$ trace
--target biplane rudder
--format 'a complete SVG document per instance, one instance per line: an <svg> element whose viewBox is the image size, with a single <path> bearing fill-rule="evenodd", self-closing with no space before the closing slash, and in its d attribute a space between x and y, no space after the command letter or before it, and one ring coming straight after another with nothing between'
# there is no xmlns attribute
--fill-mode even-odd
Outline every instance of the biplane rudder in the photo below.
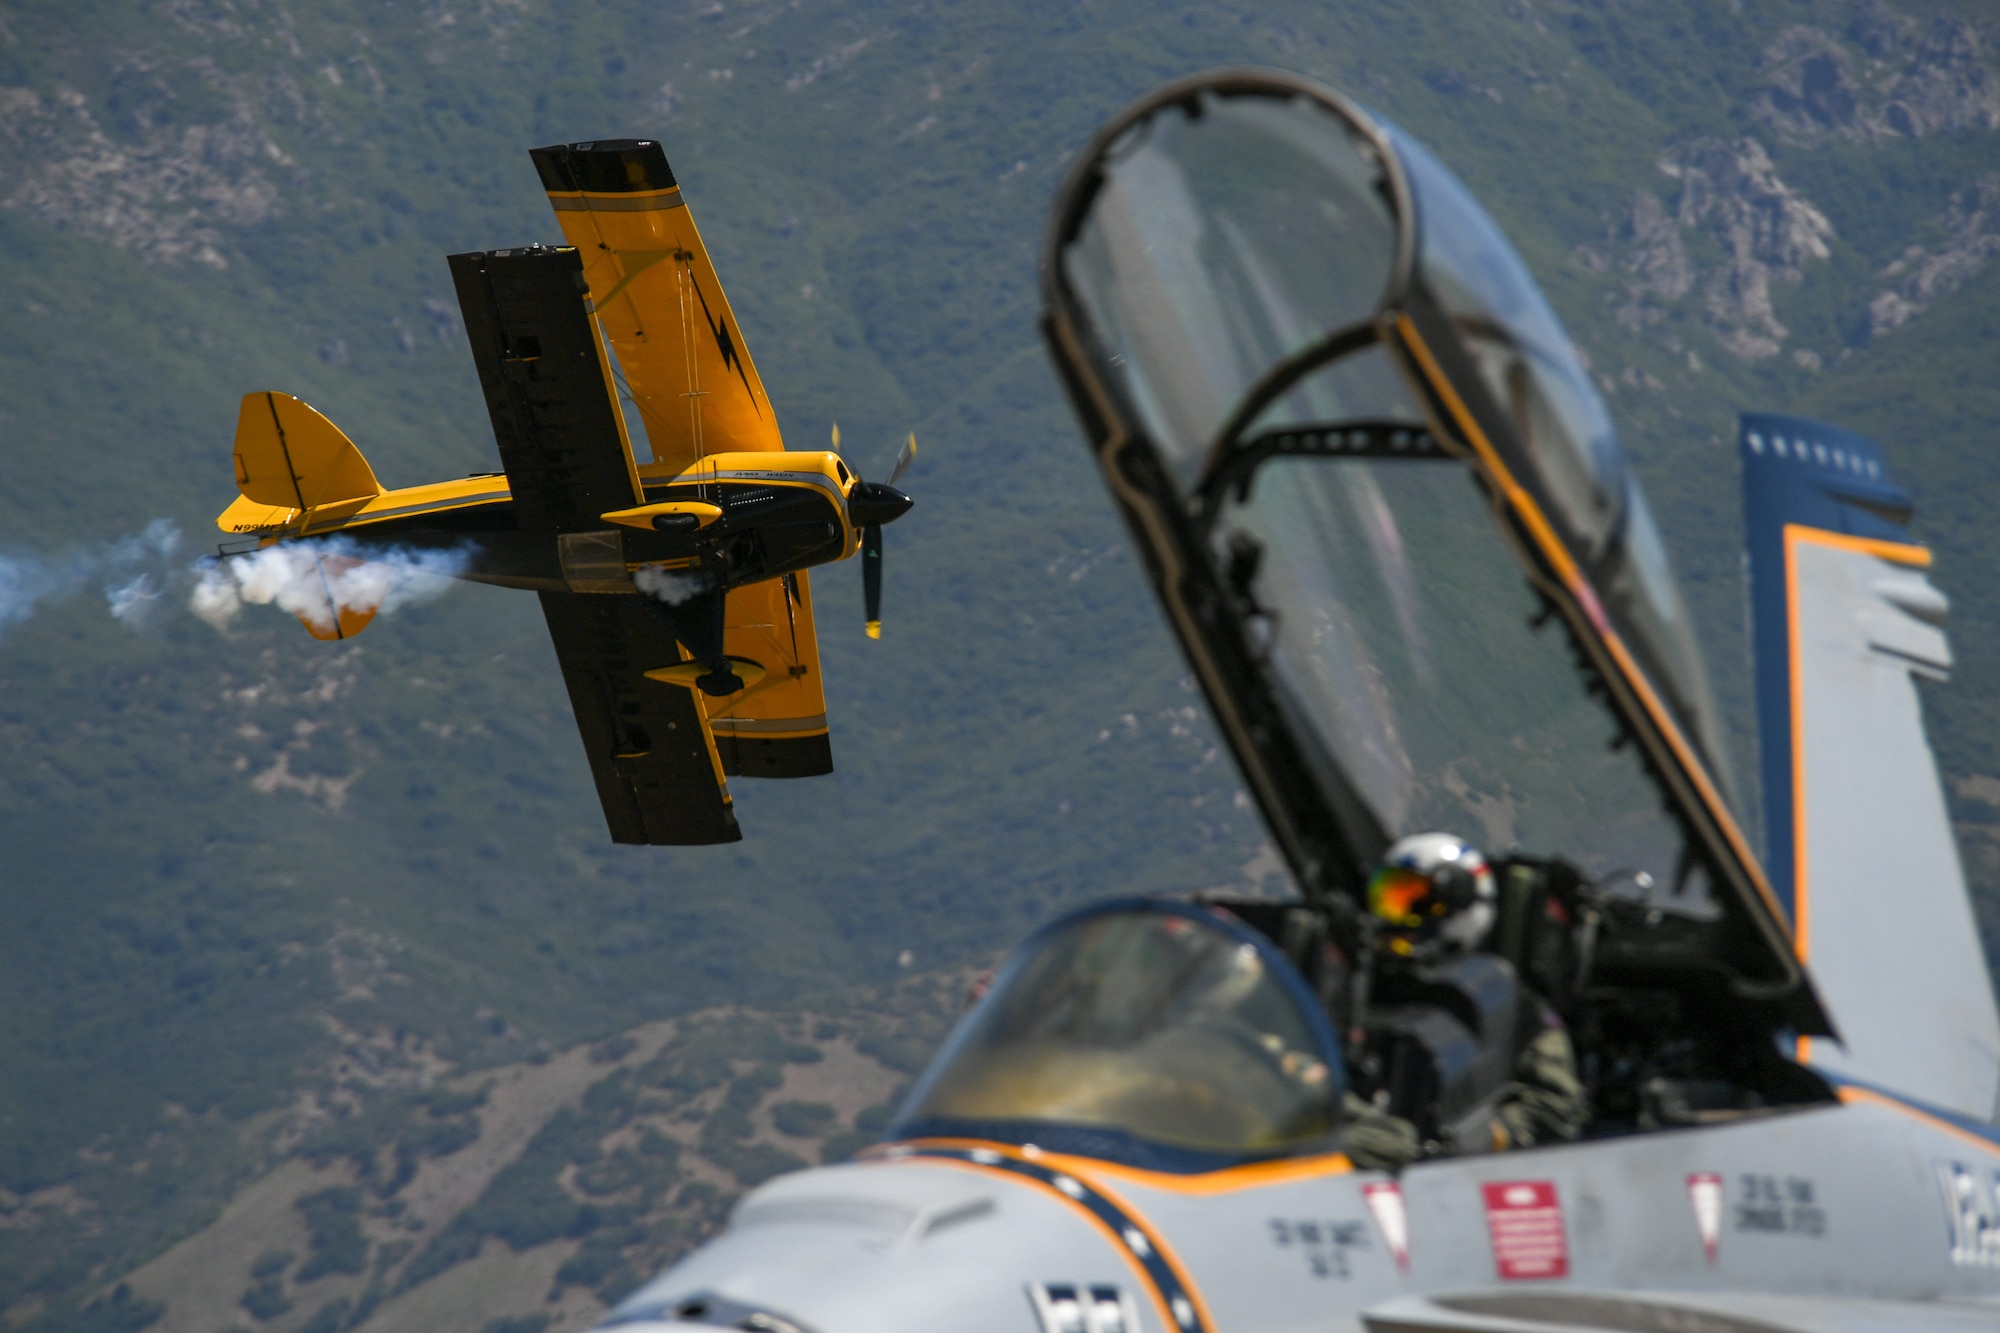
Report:
<svg viewBox="0 0 2000 1333"><path fill-rule="evenodd" d="M261 391L245 395L240 408L233 455L234 475L241 496L218 517L218 528L233 535L280 535L300 530L313 515L339 517L341 509L356 510L384 491L364 456L340 428L299 398L281 392Z"/></svg>
<svg viewBox="0 0 2000 1333"><path fill-rule="evenodd" d="M302 532L314 518L340 518L382 495L383 489L360 450L335 424L300 399L282 392L260 391L244 395L240 408L233 455L234 475L241 495L216 520L221 531L238 536L256 535L270 541ZM325 600L314 615L303 610L294 612L314 639L336 640L354 637L372 621L375 611L348 608L334 595L334 584L359 561L339 555L317 555L314 572Z"/></svg>

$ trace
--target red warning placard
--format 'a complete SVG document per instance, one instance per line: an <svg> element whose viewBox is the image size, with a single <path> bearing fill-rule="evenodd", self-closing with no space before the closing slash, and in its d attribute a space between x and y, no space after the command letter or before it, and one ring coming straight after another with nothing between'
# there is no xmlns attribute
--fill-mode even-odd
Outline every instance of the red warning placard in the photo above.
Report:
<svg viewBox="0 0 2000 1333"><path fill-rule="evenodd" d="M1556 1187L1551 1181L1490 1183L1482 1186L1489 1232L1500 1279L1547 1279L1568 1275L1566 1239Z"/></svg>

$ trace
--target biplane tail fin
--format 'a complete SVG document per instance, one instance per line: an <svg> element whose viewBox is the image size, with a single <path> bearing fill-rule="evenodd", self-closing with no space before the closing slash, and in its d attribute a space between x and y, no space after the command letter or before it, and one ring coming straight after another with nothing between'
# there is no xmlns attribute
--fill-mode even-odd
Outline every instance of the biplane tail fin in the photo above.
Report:
<svg viewBox="0 0 2000 1333"><path fill-rule="evenodd" d="M383 489L359 449L337 426L303 401L286 393L266 391L245 395L240 409L234 452L235 477L243 500L265 513L256 515L236 512L243 507L235 504L220 523L224 530L240 532L286 526L314 511L347 503L358 504L381 494ZM290 517L272 519L273 511L286 511Z"/></svg>
<svg viewBox="0 0 2000 1333"><path fill-rule="evenodd" d="M1795 417L1752 413L1741 424L1768 868L1773 886L1791 912L1796 943L1840 1034L1840 1044L1801 1039L1801 1055L1820 1068L1881 1084L1984 1121L1993 1117L2000 1092L2000 1022L1915 681L1946 679L1953 661L1944 630L1948 603L1924 576L1932 555L1906 532L1912 503L1888 478L1879 446L1850 432Z"/></svg>
<svg viewBox="0 0 2000 1333"><path fill-rule="evenodd" d="M247 394L242 401L234 446L234 474L241 496L218 517L218 527L229 534L301 535L315 515L341 517L382 494L384 490L358 448L336 425L303 401L283 392L265 391ZM281 604L299 603L294 612L314 639L333 640L354 637L373 619L375 609L353 610L335 591L336 585L359 561L343 556L319 553L309 557L311 566L285 570L284 582L296 585L295 596L280 598Z"/></svg>

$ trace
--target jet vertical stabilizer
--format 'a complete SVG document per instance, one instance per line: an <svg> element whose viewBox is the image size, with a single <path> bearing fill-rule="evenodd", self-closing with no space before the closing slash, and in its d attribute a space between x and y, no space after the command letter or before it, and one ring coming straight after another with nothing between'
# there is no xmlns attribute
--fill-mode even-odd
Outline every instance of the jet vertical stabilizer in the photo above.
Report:
<svg viewBox="0 0 2000 1333"><path fill-rule="evenodd" d="M1944 681L1953 663L1943 626L1949 604L1925 577L1932 553L1908 538L1909 498L1887 480L1879 446L1849 432L1794 417L1751 413L1741 424L1764 808L1772 885L1792 916L1799 953L1809 965L1841 1037L1840 1044L1801 1038L1801 1056L1822 1069L1889 1086L1963 1114L1991 1120L2000 1094L2000 1023L1913 677Z"/></svg>

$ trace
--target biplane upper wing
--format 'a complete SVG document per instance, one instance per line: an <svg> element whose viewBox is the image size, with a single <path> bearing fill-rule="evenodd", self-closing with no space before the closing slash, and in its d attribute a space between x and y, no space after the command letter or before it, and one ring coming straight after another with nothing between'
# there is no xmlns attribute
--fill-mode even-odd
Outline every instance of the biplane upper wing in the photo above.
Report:
<svg viewBox="0 0 2000 1333"><path fill-rule="evenodd" d="M643 140L603 140L533 149L534 162L566 238L584 257L584 270L599 319L645 426L658 472L675 475L710 453L783 448L775 417L732 311L659 143Z"/></svg>
<svg viewBox="0 0 2000 1333"><path fill-rule="evenodd" d="M649 438L654 462L641 470L645 482L677 476L709 453L783 449L774 412L709 256L659 143L645 140L602 140L534 149L531 155L567 240L578 249L603 335L612 349ZM808 576L802 572L790 579L735 589L729 595L724 649L765 665L767 676L738 697L705 701L726 773L767 777L810 777L832 771Z"/></svg>
<svg viewBox="0 0 2000 1333"><path fill-rule="evenodd" d="M702 844L738 840L740 835L701 704L687 688L647 679L643 672L682 660L674 634L648 600L635 594L624 559L621 531L600 515L642 503L643 494L601 349L591 324L580 260L574 248L535 247L450 256L451 270L522 533L554 541L567 590L540 595L612 836L626 843Z"/></svg>

